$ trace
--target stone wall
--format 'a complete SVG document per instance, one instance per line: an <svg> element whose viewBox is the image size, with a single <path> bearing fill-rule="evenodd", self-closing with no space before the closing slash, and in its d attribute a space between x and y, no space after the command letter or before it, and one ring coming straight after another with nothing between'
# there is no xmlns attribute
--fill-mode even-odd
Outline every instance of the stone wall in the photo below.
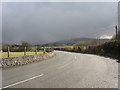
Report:
<svg viewBox="0 0 120 90"><path fill-rule="evenodd" d="M56 54L53 52L48 52L50 53L41 54L29 55L16 57L4 58L0 61L2 68L11 67L16 66L20 66L25 65L30 63L39 61L46 60L54 56Z"/></svg>

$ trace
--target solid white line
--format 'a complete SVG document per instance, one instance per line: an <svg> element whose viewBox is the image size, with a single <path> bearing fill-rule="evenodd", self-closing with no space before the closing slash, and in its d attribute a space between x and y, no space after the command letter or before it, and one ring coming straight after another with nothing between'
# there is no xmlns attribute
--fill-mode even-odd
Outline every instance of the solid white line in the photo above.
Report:
<svg viewBox="0 0 120 90"><path fill-rule="evenodd" d="M34 79L40 77L44 75L45 74L40 74L40 75L27 79L13 84L3 87L4 88L12 87L13 86L26 82Z"/></svg>

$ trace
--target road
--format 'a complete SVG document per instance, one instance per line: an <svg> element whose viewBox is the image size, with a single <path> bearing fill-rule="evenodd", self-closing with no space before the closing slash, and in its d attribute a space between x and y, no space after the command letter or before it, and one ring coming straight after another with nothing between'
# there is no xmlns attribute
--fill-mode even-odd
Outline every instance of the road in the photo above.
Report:
<svg viewBox="0 0 120 90"><path fill-rule="evenodd" d="M2 73L3 77L3 88L118 88L118 63L114 60L107 58L94 55L86 54L74 53L59 51L55 51L56 55L56 56L48 60L37 62L30 64L18 67L6 69L3 69Z"/></svg>

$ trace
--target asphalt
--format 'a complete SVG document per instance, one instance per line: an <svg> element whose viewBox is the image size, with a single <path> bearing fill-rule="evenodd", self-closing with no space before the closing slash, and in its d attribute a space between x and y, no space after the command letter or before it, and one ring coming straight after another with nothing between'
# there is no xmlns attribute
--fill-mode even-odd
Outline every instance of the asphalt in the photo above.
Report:
<svg viewBox="0 0 120 90"><path fill-rule="evenodd" d="M74 53L59 51L55 51L56 55L56 56L48 60L41 61L26 65L18 67L11 68L5 69L2 70L2 82L3 88L118 88L118 64L115 60L108 58L98 56L94 55L86 54Z"/></svg>

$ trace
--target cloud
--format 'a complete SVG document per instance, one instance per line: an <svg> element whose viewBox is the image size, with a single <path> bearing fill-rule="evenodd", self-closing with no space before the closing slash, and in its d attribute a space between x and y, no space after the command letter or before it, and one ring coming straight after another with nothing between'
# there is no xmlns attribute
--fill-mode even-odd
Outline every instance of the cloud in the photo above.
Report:
<svg viewBox="0 0 120 90"><path fill-rule="evenodd" d="M22 40L28 41L32 43L36 42L45 41L43 40L51 41L55 41L60 40L69 39L72 37L76 38L77 37L98 37L98 35L94 34L93 33L97 31L102 32L98 29L102 28L106 29L105 28L110 26L116 24L116 23L117 3L113 2L109 3L111 2L104 3L106 2L101 3L89 2L85 3L79 2L74 3L76 2L61 3L63 2L57 3L53 3L55 2L49 3L44 3L40 2L38 3L33 2L29 3L29 2L18 3L12 2L14 3L3 3L3 11L2 15L3 15L2 19L3 35L3 42L8 43L18 43ZM109 33L110 31L113 35L113 29L115 28L111 27L109 32L99 33L103 35Z"/></svg>
<svg viewBox="0 0 120 90"><path fill-rule="evenodd" d="M100 35L99 39L112 39L113 36L105 35L101 36Z"/></svg>

